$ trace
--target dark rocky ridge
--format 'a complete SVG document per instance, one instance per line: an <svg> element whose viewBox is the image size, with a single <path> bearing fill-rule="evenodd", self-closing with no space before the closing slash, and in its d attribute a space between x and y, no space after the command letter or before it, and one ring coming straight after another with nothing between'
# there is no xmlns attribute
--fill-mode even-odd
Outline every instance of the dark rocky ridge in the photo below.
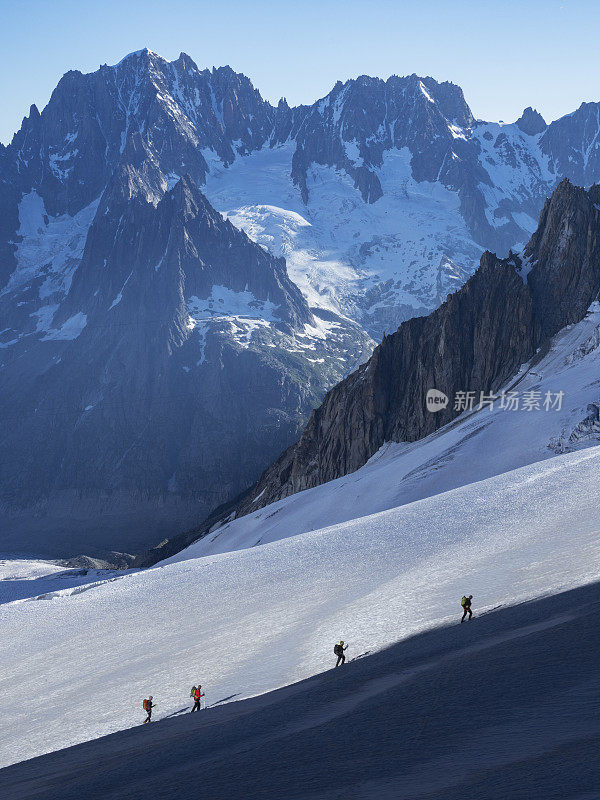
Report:
<svg viewBox="0 0 600 800"><path fill-rule="evenodd" d="M540 148L548 156L550 168L556 176L566 177L579 186L589 186L599 181L600 149L598 142L600 104L596 102L584 103L575 111L551 123L540 139Z"/></svg>
<svg viewBox="0 0 600 800"><path fill-rule="evenodd" d="M392 76L386 81L364 75L344 83L338 82L328 95L309 109L295 138L298 144L291 173L307 200L306 171L311 162L342 168L353 177L366 202L374 203L382 194L380 182L372 168L381 165L384 151L394 148L409 147L412 154L412 167L416 180L446 180L444 163L454 140L448 126L449 121L461 127L472 125L473 118L460 88L452 83L438 83L430 78L421 79L415 74L407 77ZM348 156L346 144L356 142L360 166Z"/></svg>
<svg viewBox="0 0 600 800"><path fill-rule="evenodd" d="M175 62L169 62L146 49L130 55L114 66L103 65L95 73L68 72L61 79L41 115L34 105L7 150L14 163L14 171L24 192L36 186L50 214L74 213L99 196L120 159L131 135L142 135L147 148L158 155L162 173L190 174L202 184L208 167L201 151L205 147L212 148L227 165L236 157L232 142L238 141L238 152L247 152L262 146L272 132L274 111L253 87L249 79L227 67L201 71L183 52ZM169 98L175 94L175 105Z"/></svg>
<svg viewBox="0 0 600 800"><path fill-rule="evenodd" d="M525 260L515 255L503 260L488 252L483 255L478 271L436 311L426 317L410 319L378 346L370 360L328 393L322 405L313 414L298 443L284 452L243 499L235 514L240 515L292 494L352 472L364 464L385 441L416 441L457 417L451 402L446 409L433 414L425 409L426 390L436 388L452 398L457 391L491 392L497 390L553 335L565 326L581 320L600 289L600 186L585 191L564 180L545 204L538 229L524 251ZM523 275L527 264L533 265L527 278Z"/></svg>
<svg viewBox="0 0 600 800"><path fill-rule="evenodd" d="M128 298L145 305L151 318L164 316L164 306L177 307L182 318L187 318L184 297L208 298L214 286L224 286L238 293L249 291L258 301L270 301L276 306L279 324L290 330L314 321L305 299L296 285L289 279L284 259L273 257L214 209L190 177L186 175L154 205L139 188L136 171L127 166L118 169L107 187L88 235L80 267L75 274L69 294L53 324L62 322L78 311L89 313L108 308L126 281L129 289ZM133 312L128 302L120 303L116 315Z"/></svg>

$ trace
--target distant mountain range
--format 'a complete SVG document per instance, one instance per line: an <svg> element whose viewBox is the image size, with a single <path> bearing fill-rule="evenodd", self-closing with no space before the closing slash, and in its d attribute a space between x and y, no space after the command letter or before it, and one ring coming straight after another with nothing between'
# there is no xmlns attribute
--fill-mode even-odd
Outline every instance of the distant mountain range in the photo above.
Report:
<svg viewBox="0 0 600 800"><path fill-rule="evenodd" d="M530 108L511 126L475 121L458 86L415 76L382 80L363 76L336 86L312 106L269 105L246 77L226 67L200 71L185 53L171 63L145 49L89 75L67 72L41 114L34 105L9 147L0 147L0 415L0 516L4 550L56 556L142 550L190 526L247 487L296 437L325 392L367 359L377 339L406 320L429 313L471 276L485 247L505 258L510 248L521 250L533 231L546 198L564 177L587 187L600 179L600 104L586 104L550 126ZM517 263L484 257L486 267L468 284L488 299L498 320L525 307L504 306L506 287L491 285ZM553 297L542 280L533 295L548 312L534 314L540 337L569 318L559 284ZM319 447L319 457L339 462L321 474L320 480L359 464L386 432L385 425L343 456ZM498 380L537 343L537 327L509 347L488 375ZM428 432L417 419L409 421L410 436ZM281 480L264 497L288 492ZM414 319L407 331L434 324ZM388 336L376 359L396 340Z"/></svg>

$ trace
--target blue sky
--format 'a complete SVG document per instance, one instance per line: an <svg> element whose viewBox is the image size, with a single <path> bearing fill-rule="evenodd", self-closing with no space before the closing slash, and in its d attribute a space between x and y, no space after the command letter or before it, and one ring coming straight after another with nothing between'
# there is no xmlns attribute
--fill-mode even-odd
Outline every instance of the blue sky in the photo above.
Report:
<svg viewBox="0 0 600 800"><path fill-rule="evenodd" d="M8 142L33 101L42 109L61 75L70 68L93 72L102 63L117 63L126 53L147 47L172 60L183 50L201 67L228 64L249 76L265 98L275 102L284 94L290 104L309 103L327 93L336 80L366 74L382 76L416 73L459 83L475 116L490 120L514 121L526 105L534 105L549 121L573 110L584 100L600 100L599 48L600 4L597 0L426 0L422 2L347 0L246 1L140 0L0 0L0 97L0 141Z"/></svg>

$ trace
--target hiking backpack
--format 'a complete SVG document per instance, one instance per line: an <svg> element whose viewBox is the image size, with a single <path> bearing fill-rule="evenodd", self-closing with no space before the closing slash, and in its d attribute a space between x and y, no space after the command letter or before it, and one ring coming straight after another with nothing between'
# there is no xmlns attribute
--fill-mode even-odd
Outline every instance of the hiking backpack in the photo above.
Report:
<svg viewBox="0 0 600 800"><path fill-rule="evenodd" d="M144 711L148 711L148 701L149 700L145 699L143 701L143 709Z"/></svg>

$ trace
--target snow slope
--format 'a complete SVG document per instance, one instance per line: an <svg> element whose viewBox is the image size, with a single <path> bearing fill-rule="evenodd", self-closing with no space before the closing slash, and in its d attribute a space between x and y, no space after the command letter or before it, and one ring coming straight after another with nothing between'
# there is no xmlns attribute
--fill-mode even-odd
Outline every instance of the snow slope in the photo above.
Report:
<svg viewBox="0 0 600 800"><path fill-rule="evenodd" d="M595 445L600 441L600 424L588 430L580 424L588 414L588 405L600 403L600 389L597 378L600 371L600 306L596 302L582 322L563 331L555 337L547 354L535 363L524 365L520 373L505 389L518 392L519 409L501 408L499 402L466 412L449 425L424 439L413 443L387 443L362 469L331 482L291 496L218 528L192 546L172 557L166 563L262 544L389 509L553 457L560 452ZM544 401L549 391L554 402L558 393L564 392L560 408L544 409ZM540 407L528 410L524 402L528 392L537 392L532 398ZM481 387L487 395L490 387Z"/></svg>
<svg viewBox="0 0 600 800"><path fill-rule="evenodd" d="M350 797L359 800L466 800L521 800L525 797L548 800L592 800L598 797L600 765L596 756L600 740L600 718L598 714L600 633L597 623L600 607L599 585L592 586L493 612L466 625L439 628L404 641L388 649L272 693L122 732L0 771L0 791L6 800L117 800L154 797L182 800L233 798L320 800Z"/></svg>
<svg viewBox="0 0 600 800"><path fill-rule="evenodd" d="M332 643L341 637L350 643L349 656L372 651L421 631L456 620L459 598L466 590L474 595L477 612L591 582L600 577L600 508L593 490L600 465L600 447L567 454L403 506L258 547L176 563L0 606L2 672L0 682L2 765L126 728L141 722L141 698L153 693L159 719L186 708L191 684L202 682L209 702L250 697L318 673L332 666ZM35 702L43 685L44 703Z"/></svg>

